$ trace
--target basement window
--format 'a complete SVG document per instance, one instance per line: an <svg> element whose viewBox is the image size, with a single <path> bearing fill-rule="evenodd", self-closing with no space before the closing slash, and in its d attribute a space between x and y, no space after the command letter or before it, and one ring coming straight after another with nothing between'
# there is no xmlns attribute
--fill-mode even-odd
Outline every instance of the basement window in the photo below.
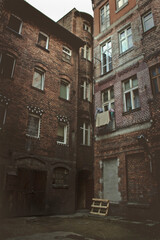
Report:
<svg viewBox="0 0 160 240"><path fill-rule="evenodd" d="M13 15L11 15L10 18L8 25L8 27L19 34L21 34L22 28L22 21L17 17Z"/></svg>

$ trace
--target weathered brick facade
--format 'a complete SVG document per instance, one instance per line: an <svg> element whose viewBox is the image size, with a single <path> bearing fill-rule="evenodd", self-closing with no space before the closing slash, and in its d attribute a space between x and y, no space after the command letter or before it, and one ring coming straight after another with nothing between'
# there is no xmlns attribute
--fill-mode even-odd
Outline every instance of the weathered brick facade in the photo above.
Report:
<svg viewBox="0 0 160 240"><path fill-rule="evenodd" d="M90 209L92 197L93 197L93 119L93 98L92 94L93 90L93 64L92 55L93 47L92 49L93 43L93 36L92 38L93 30L93 18L89 14L78 11L74 8L67 14L58 21L58 23L73 33L77 36L81 38L90 49L90 55L88 60L87 57L82 55L82 48L80 49L79 54L79 76L78 89L79 87L78 96L78 129L80 129L82 120L90 123L91 129L90 128L91 140L89 146L81 144L81 134L79 130L77 133L78 137L77 146L77 207L78 209L82 208L86 208ZM89 88L90 99L82 95L82 86L85 80L89 86L90 90Z"/></svg>
<svg viewBox="0 0 160 240"><path fill-rule="evenodd" d="M157 172L159 168L159 126L157 125L159 117L159 92L154 94L152 81L150 73L151 67L159 63L159 16L160 10L158 5L158 1L120 1L124 4L118 9L119 1L94 1L93 0L95 17L94 22L94 49L95 63L94 67L95 89L95 110L103 107L103 92L107 89L114 88L114 103L115 125L111 124L112 118L109 124L101 126L95 128L94 170L95 192L95 197L108 197L111 203L110 214L119 214L127 216L154 217L158 216L156 209L158 206L160 187ZM104 73L102 68L104 55L101 55L102 48L107 41L111 41L112 49L112 68ZM134 90L132 91L134 97L131 101L130 109L126 110L129 96L125 92L126 84L136 78L138 83L138 105L133 106L136 98ZM110 13L109 17L110 21L109 25L105 30L101 31L102 12L109 5ZM150 29L144 30L146 22L145 16L150 16ZM133 45L130 47L129 37L124 37L131 32ZM113 171L118 172L112 176ZM122 47L126 47L125 51ZM152 22L152 16L154 23Z"/></svg>
<svg viewBox="0 0 160 240"><path fill-rule="evenodd" d="M3 12L1 26L2 31L0 44L1 54L0 99L3 118L1 114L0 139L0 191L1 195L0 208L3 214L16 215L50 214L55 213L70 213L75 211L76 205L76 177L78 125L77 126L78 106L78 91L79 48L84 45L83 41L32 7L26 2L20 0L16 2L7 1ZM32 121L38 121L38 137L31 137L28 133L30 116L33 124L37 123ZM38 69L36 73L38 76L43 73L43 86L42 91L37 85L33 86L33 78L35 69ZM57 132L59 128L59 124L66 126L64 134L65 142L58 141ZM71 50L71 55L70 60L64 58L63 51L64 46ZM49 42L47 47L42 47L38 37L40 32L45 33L40 36L43 41ZM9 77L10 65L6 63L7 55L9 60L14 59L14 64L12 70ZM64 87L69 92L68 97L60 97L60 94L64 94ZM13 30L20 23L21 33ZM8 24L12 15L14 21L12 27ZM61 86L63 80L67 85ZM29 131L33 131L33 126Z"/></svg>

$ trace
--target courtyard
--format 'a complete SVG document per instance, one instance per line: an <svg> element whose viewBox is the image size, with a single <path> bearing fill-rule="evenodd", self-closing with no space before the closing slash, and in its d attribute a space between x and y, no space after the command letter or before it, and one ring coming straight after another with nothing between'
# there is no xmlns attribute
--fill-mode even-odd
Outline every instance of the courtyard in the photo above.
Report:
<svg viewBox="0 0 160 240"><path fill-rule="evenodd" d="M115 217L107 216L105 217L95 216L88 213L77 213L72 215L47 216L29 217L7 218L0 220L0 240L57 240L55 239L64 240L74 240L72 239L81 240L134 240L160 240L160 222L148 220L142 222L124 219L119 217Z"/></svg>

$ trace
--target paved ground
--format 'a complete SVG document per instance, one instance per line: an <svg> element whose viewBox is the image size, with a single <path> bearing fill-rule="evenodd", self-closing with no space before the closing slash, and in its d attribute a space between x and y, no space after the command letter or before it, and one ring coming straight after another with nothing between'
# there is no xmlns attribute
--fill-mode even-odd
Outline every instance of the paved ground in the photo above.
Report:
<svg viewBox="0 0 160 240"><path fill-rule="evenodd" d="M116 217L98 217L88 214L76 214L72 215L62 216L26 217L14 218L0 220L0 240L75 240L139 240L160 240L160 222L146 221L141 222L133 221L128 221L124 219Z"/></svg>

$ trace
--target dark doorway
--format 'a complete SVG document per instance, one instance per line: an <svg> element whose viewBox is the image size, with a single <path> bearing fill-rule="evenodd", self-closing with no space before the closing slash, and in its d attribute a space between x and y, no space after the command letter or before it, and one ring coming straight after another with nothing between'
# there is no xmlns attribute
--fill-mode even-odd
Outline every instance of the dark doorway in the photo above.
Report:
<svg viewBox="0 0 160 240"><path fill-rule="evenodd" d="M78 175L78 179L77 194L77 209L90 209L93 195L93 180L91 172L87 171L83 170L85 171L80 171Z"/></svg>
<svg viewBox="0 0 160 240"><path fill-rule="evenodd" d="M45 197L46 181L46 177L47 175L45 171L34 170L28 169L19 168L16 176L8 175L7 174L6 183L6 201L8 212L9 215L20 216L25 216L38 215L42 214L43 211L45 206Z"/></svg>

